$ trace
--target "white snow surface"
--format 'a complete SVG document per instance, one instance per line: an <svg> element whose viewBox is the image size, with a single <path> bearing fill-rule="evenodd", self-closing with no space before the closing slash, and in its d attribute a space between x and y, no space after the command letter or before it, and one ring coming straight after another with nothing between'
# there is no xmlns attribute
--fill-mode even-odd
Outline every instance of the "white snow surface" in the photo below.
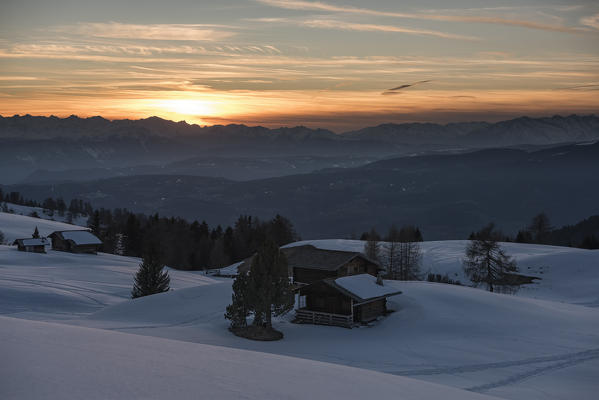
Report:
<svg viewBox="0 0 599 400"><path fill-rule="evenodd" d="M61 217L57 211L52 212L52 215L48 215L51 211L40 207L32 207L14 204L15 203L2 202L0 204L5 205L10 212L16 214L25 216L29 216L31 213L36 212L41 220L42 219L66 223L68 218L66 211ZM71 223L78 226L86 226L88 218L88 216L78 214L77 216L73 217Z"/></svg>
<svg viewBox="0 0 599 400"><path fill-rule="evenodd" d="M367 274L359 274L335 279L335 283L341 287L364 300L371 299L388 295L399 292L397 288L389 285L380 285L376 284L377 278Z"/></svg>
<svg viewBox="0 0 599 400"><path fill-rule="evenodd" d="M8 213L0 212L0 231L2 231L5 237L5 241L11 244L14 240L18 239L31 237L36 227L37 227L41 236L45 237L55 231L64 230L84 230L88 228L56 221L52 221L43 219Z"/></svg>
<svg viewBox="0 0 599 400"><path fill-rule="evenodd" d="M466 399L476 392L509 399L596 399L599 370L599 311L597 299L599 252L547 246L505 244L506 251L515 256L522 271L543 278L540 282L520 291L517 296L496 294L469 287L422 282L384 281L385 286L403 292L388 301L394 312L367 327L352 329L291 323L292 314L273 321L286 337L278 342L255 342L234 336L227 331L228 322L222 316L231 299L231 279L207 277L201 273L170 270L172 291L133 300L128 298L140 259L105 254L91 255L50 251L46 254L18 252L15 247L0 246L0 315L0 349L3 361L0 365L0 398L239 398L341 398ZM422 242L424 254L423 269L461 278L461 260L466 241ZM362 250L363 241L309 241L317 247ZM9 230L34 230L22 216ZM445 385L440 392L424 381ZM405 380L401 377L415 378L420 381ZM371 370L366 372L348 367Z"/></svg>
<svg viewBox="0 0 599 400"><path fill-rule="evenodd" d="M0 314L17 316L24 318L48 320L59 319L70 319L97 311L109 305L129 300L134 276L142 260L132 257L125 257L102 253L97 255L79 254L49 250L46 254L23 252L18 251L16 246L0 246ZM216 282L200 272L187 272L168 269L171 280L171 288L178 289Z"/></svg>
<svg viewBox="0 0 599 400"><path fill-rule="evenodd" d="M493 398L474 393L388 374L308 360L228 348L70 326L0 317L0 340L6 347L0 367L0 397L8 399L103 399L258 399L325 399L338 398L347 400L367 398L417 400L431 399L466 400L484 400Z"/></svg>
<svg viewBox="0 0 599 400"><path fill-rule="evenodd" d="M520 273L529 276L540 278L532 284L523 286L515 295L520 296L599 307L599 250L590 250L566 247L513 243L501 243L502 248L516 260ZM469 281L463 272L462 263L468 240L450 240L448 241L437 241L421 242L422 258L421 271L423 275L430 273L445 275L454 280L458 280L465 285L469 285ZM305 245L309 244L322 249L351 251L359 252L364 250L365 241L356 240L329 239L331 240L315 240L296 242L284 247ZM381 243L383 250L387 243Z"/></svg>
<svg viewBox="0 0 599 400"><path fill-rule="evenodd" d="M65 240L72 240L76 244L80 245L99 244L103 243L99 239L89 231L81 230L76 230L72 231L62 231L61 234Z"/></svg>

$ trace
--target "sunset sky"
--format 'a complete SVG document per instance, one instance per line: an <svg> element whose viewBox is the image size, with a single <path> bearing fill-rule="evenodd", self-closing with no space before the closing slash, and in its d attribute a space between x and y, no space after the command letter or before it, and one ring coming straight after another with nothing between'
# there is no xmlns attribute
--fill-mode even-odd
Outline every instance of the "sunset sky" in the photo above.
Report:
<svg viewBox="0 0 599 400"><path fill-rule="evenodd" d="M599 112L599 2L595 0L446 1L442 0L370 1L342 0L305 1L299 0L147 0L143 1L121 0L3 0L0 4L0 114L6 116L16 114L102 116L109 118L140 118L154 115L201 124L241 123L270 126L293 125L324 127L339 131L388 122L485 120L494 121L522 115L585 114Z"/></svg>

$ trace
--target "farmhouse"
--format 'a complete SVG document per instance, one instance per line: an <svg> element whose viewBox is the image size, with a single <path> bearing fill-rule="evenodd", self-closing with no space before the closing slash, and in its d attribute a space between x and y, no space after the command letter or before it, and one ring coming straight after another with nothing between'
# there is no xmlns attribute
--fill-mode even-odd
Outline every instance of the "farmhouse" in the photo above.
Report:
<svg viewBox="0 0 599 400"><path fill-rule="evenodd" d="M299 306L296 310L296 318L297 322L341 326L350 328L355 324L370 322L385 314L387 310L386 306L387 298L402 293L393 287L384 286L382 280L367 274L361 274L336 278L328 278L299 288Z"/></svg>
<svg viewBox="0 0 599 400"><path fill-rule="evenodd" d="M56 231L49 235L52 240L52 250L66 251L74 253L83 253L96 254L100 245L102 244L101 240L94 235L90 231L84 230L71 230L67 231Z"/></svg>
<svg viewBox="0 0 599 400"><path fill-rule="evenodd" d="M47 242L45 238L26 238L22 239L16 239L12 244L17 246L19 251L41 253L45 253L45 245Z"/></svg>
<svg viewBox="0 0 599 400"><path fill-rule="evenodd" d="M301 285L314 283L324 279L340 277L361 274L369 274L376 277L382 269L380 265L377 261L372 260L362 253L358 252L330 250L319 249L311 245L303 245L294 247L282 248L281 251L285 254L288 263L289 275L295 284ZM239 273L249 271L251 263L253 257L249 257L238 268Z"/></svg>

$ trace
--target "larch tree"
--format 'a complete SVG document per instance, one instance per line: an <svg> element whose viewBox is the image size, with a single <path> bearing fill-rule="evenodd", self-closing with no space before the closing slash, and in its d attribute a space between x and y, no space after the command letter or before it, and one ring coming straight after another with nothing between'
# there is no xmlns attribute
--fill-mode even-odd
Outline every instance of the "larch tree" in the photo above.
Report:
<svg viewBox="0 0 599 400"><path fill-rule="evenodd" d="M512 286L511 283L510 275L518 271L515 261L505 253L498 243L498 238L502 235L494 230L494 224L489 224L475 235L466 248L466 257L463 263L464 272L475 285L486 284L489 291L493 292L500 288Z"/></svg>
<svg viewBox="0 0 599 400"><path fill-rule="evenodd" d="M402 280L420 280L420 267L422 256L419 242L422 241L422 236L418 228L411 226L405 226L398 230L392 226L386 239L387 242L383 249L383 253L388 273L389 279Z"/></svg>
<svg viewBox="0 0 599 400"><path fill-rule="evenodd" d="M380 241L380 237L373 227L366 236L366 242L364 246L364 250L363 251L365 255L371 259L376 261L380 261L381 249Z"/></svg>
<svg viewBox="0 0 599 400"><path fill-rule="evenodd" d="M134 286L131 294L132 298L136 298L164 292L170 290L170 278L167 271L164 271L164 265L161 261L159 254L155 249L150 249L143 258L135 277Z"/></svg>

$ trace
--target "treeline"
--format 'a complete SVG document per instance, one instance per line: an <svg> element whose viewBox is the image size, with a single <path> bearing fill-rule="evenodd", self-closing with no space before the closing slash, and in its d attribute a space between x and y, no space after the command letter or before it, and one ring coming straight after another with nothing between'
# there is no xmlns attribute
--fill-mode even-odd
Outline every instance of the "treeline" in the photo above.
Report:
<svg viewBox="0 0 599 400"><path fill-rule="evenodd" d="M573 247L588 249L599 249L599 215L590 217L574 225L568 225L561 228L556 228L551 224L550 219L547 214L542 212L534 216L528 225L519 231L515 237L511 237L498 231L500 241L522 243L527 243L549 245ZM468 239L476 239L476 234L472 233Z"/></svg>
<svg viewBox="0 0 599 400"><path fill-rule="evenodd" d="M599 215L593 216L583 220L574 225L567 225L557 229L552 226L548 216L544 213L540 213L532 219L531 223L524 229L519 231L515 239L516 242L523 243L534 243L561 246L576 247L587 249L599 249Z"/></svg>
<svg viewBox="0 0 599 400"><path fill-rule="evenodd" d="M122 255L140 257L152 250L158 249L162 261L170 267L187 270L198 270L212 268L221 268L246 258L255 253L259 246L269 238L280 246L299 240L292 223L287 219L279 215L268 221L262 221L255 217L247 216L240 216L232 227L211 227L204 221L196 221L190 222L182 218L168 217L161 217L157 214L150 216L134 213L124 209L107 210L101 209L93 212L88 221L88 226L103 242L101 251Z"/></svg>
<svg viewBox="0 0 599 400"><path fill-rule="evenodd" d="M87 225L103 242L100 251L127 256L142 257L150 251L157 251L162 262L172 268L191 270L200 270L210 268L221 268L249 257L268 239L272 240L279 246L300 240L290 220L279 215L266 222L251 216L240 216L233 226L225 227L219 226L211 227L204 221L189 221L176 217L162 217L157 214L149 216L124 209L93 209L90 203L77 199L71 200L68 207L62 198L47 198L42 202L26 199L18 192L3 193L0 188L0 201L31 207L41 207L48 216L57 214L69 222L80 216L88 216Z"/></svg>
<svg viewBox="0 0 599 400"><path fill-rule="evenodd" d="M55 198L49 197L42 202L24 198L19 192L14 191L5 193L0 188L0 203L9 203L30 207L43 208L48 215L53 217L54 213L61 217L66 217L67 222L71 222L75 218L81 215L86 216L93 214L93 208L90 203L79 199L72 199L68 206L62 197ZM4 204L3 207L3 211L8 211L8 207Z"/></svg>

